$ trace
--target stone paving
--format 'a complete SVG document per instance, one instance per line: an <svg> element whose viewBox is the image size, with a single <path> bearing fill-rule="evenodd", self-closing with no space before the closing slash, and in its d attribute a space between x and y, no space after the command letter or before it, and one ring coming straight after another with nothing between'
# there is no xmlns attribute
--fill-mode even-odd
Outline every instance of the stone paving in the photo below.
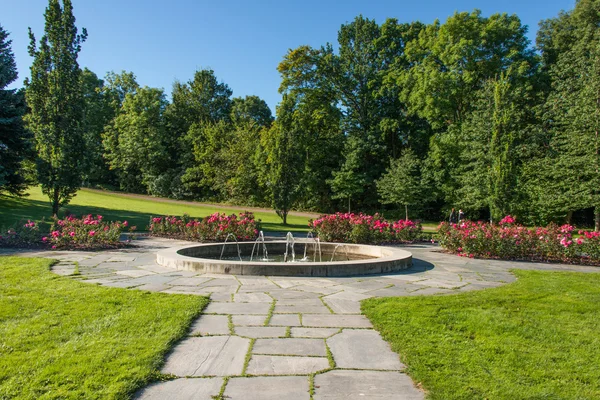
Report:
<svg viewBox="0 0 600 400"><path fill-rule="evenodd" d="M177 379L153 384L138 393L137 399L214 399L222 392L224 399L329 399L424 399L424 394L403 371L405 367L360 311L360 300L372 297L446 294L496 287L515 280L509 269L570 270L584 272L599 272L597 268L534 263L468 259L445 254L435 245L404 246L413 253L414 266L405 272L385 275L332 278L245 276L202 274L163 267L155 263L156 252L162 249L189 244L181 241L143 238L135 242L137 247L113 251L91 252L29 252L24 255L50 257L61 261L52 268L54 273L105 286L171 293L179 293L211 296L211 302L200 318L193 323L187 338L178 343L166 358L162 373L175 375ZM2 254L17 253L3 249ZM80 275L73 275L77 267Z"/></svg>

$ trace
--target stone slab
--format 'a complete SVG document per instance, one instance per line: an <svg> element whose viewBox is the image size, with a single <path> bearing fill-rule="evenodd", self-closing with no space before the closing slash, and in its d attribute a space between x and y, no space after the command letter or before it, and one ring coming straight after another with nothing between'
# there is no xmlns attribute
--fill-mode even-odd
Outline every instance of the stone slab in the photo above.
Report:
<svg viewBox="0 0 600 400"><path fill-rule="evenodd" d="M361 314L360 303L357 301L345 300L339 299L333 298L335 299L328 299L324 300L327 305L332 309L334 313L339 314Z"/></svg>
<svg viewBox="0 0 600 400"><path fill-rule="evenodd" d="M270 303L274 300L270 296L264 293L238 293L234 295L234 301L239 302L246 303L244 302L253 303Z"/></svg>
<svg viewBox="0 0 600 400"><path fill-rule="evenodd" d="M231 378L228 383L224 394L224 398L234 400L280 400L284 399L295 400L309 400L309 386L307 377L301 376L276 376L262 377L235 378Z"/></svg>
<svg viewBox="0 0 600 400"><path fill-rule="evenodd" d="M273 338L284 337L286 334L286 328L284 327L237 327L237 325L234 329L236 334L242 336L252 338Z"/></svg>
<svg viewBox="0 0 600 400"><path fill-rule="evenodd" d="M334 299L343 300L348 300L358 302L362 300L366 299L373 296L371 296L351 291L342 291L337 293L323 297L324 300Z"/></svg>
<svg viewBox="0 0 600 400"><path fill-rule="evenodd" d="M375 400L423 400L425 397L423 393L416 388L410 378L406 375L398 372L380 371L358 371L334 370L316 376L314 381L315 391L314 400L336 400L340 399L349 400L360 400L364 399Z"/></svg>
<svg viewBox="0 0 600 400"><path fill-rule="evenodd" d="M230 333L228 323L228 317L224 315L203 315L191 325L191 335L199 334L203 336L210 335L229 335Z"/></svg>
<svg viewBox="0 0 600 400"><path fill-rule="evenodd" d="M184 378L152 384L141 391L135 398L138 400L162 400L167 399L190 400L211 400L219 394L223 382L223 378L194 378L188 379Z"/></svg>
<svg viewBox="0 0 600 400"><path fill-rule="evenodd" d="M297 375L314 373L329 368L329 363L327 358L321 357L300 357L278 356L256 355L251 358L246 372L251 375Z"/></svg>
<svg viewBox="0 0 600 400"><path fill-rule="evenodd" d="M212 302L207 307L204 312L206 313L229 314L239 314L243 315L262 314L267 314L270 308L270 304L266 303L224 303Z"/></svg>
<svg viewBox="0 0 600 400"><path fill-rule="evenodd" d="M273 314L269 322L269 326L293 326L297 327L301 326L299 315L295 314Z"/></svg>
<svg viewBox="0 0 600 400"><path fill-rule="evenodd" d="M322 304L320 305L301 305L303 304L295 305L282 305L276 304L274 311L274 313L279 314L286 314L284 313L292 314L296 314L300 313L305 314L331 314L330 310Z"/></svg>
<svg viewBox="0 0 600 400"><path fill-rule="evenodd" d="M232 315L232 321L235 326L264 326L266 319L267 315Z"/></svg>
<svg viewBox="0 0 600 400"><path fill-rule="evenodd" d="M326 357L327 355L324 339L313 339L285 338L283 339L257 339L253 347L252 354L279 355L312 356Z"/></svg>
<svg viewBox="0 0 600 400"><path fill-rule="evenodd" d="M303 315L302 322L303 326L308 327L327 327L350 328L371 328L372 326L369 320L365 317L361 315L332 315L334 314L325 315L307 314Z"/></svg>
<svg viewBox="0 0 600 400"><path fill-rule="evenodd" d="M151 275L155 275L155 273L149 271L137 269L133 269L129 270L125 270L117 271L116 274L122 275L130 277L135 278Z"/></svg>
<svg viewBox="0 0 600 400"><path fill-rule="evenodd" d="M391 350L388 344L380 337L379 333L373 330L355 330L345 329L339 334L327 339L327 343L332 353L334 359L338 368L359 369L388 370L400 370L405 367L399 360L398 355Z"/></svg>
<svg viewBox="0 0 600 400"><path fill-rule="evenodd" d="M163 373L184 377L197 376L220 376L241 375L246 355L251 340L235 336L213 336L211 337L193 337L186 339L176 346L168 357L162 369Z"/></svg>
<svg viewBox="0 0 600 400"><path fill-rule="evenodd" d="M197 286L211 280L211 278L197 277L181 277L170 282L170 284L174 285L175 286Z"/></svg>
<svg viewBox="0 0 600 400"><path fill-rule="evenodd" d="M295 327L291 327L291 337L300 338L326 338L339 333L339 329L335 328L315 328Z"/></svg>

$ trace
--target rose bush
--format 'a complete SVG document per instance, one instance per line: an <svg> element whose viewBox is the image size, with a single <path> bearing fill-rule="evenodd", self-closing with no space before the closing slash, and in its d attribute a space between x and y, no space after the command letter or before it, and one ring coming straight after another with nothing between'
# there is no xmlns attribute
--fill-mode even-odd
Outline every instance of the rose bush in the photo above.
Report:
<svg viewBox="0 0 600 400"><path fill-rule="evenodd" d="M461 256L470 257L542 261L552 261L600 265L600 232L593 232L579 231L580 237L573 238L574 227L568 224L560 226L552 223L546 227L527 228L516 223L515 217L507 216L497 225L481 222L464 221L458 224L443 222L438 228L440 244L447 250Z"/></svg>
<svg viewBox="0 0 600 400"><path fill-rule="evenodd" d="M387 221L379 214L370 215L349 213L335 213L337 214L323 215L315 220L309 220L309 226L312 230L315 237L319 237L321 241L330 242L343 242L369 244L391 243L412 242L420 238L422 233L422 228L419 222L414 222L409 220Z"/></svg>
<svg viewBox="0 0 600 400"><path fill-rule="evenodd" d="M121 222L109 222L103 221L103 217L99 215L95 217L89 215L78 218L71 215L61 219L55 218L52 222L48 233L42 233L37 223L28 220L26 224L19 224L0 236L0 246L11 247L48 247L52 249L91 249L114 248L123 245L119 238L125 230L134 231L136 227L129 227L127 221Z"/></svg>
<svg viewBox="0 0 600 400"><path fill-rule="evenodd" d="M235 236L237 241L250 240L254 240L258 235L260 228L260 221L254 219L254 215L250 212L245 212L238 215L234 214L228 216L223 213L215 213L202 219L191 219L187 214L182 217L168 216L154 217L150 219L149 231L151 235L163 237L175 238L193 241L224 241L230 233Z"/></svg>

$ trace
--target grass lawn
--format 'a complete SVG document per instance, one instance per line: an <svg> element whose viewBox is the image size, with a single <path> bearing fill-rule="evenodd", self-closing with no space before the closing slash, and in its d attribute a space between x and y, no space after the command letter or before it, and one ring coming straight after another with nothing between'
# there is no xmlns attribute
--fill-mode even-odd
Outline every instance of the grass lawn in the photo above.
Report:
<svg viewBox="0 0 600 400"><path fill-rule="evenodd" d="M514 271L518 278L517 282L498 288L454 295L405 298L367 299L362 304L362 309L407 366L408 374L430 392L430 399L600 399L600 274L528 271Z"/></svg>
<svg viewBox="0 0 600 400"><path fill-rule="evenodd" d="M157 200L132 198L113 193L104 193L82 189L66 208L72 213L78 216L91 213L103 215L107 220L127 220L139 230L146 230L151 216L170 215L181 216L186 213L193 217L204 217L218 211L230 214L245 211L243 207L236 209L219 208L217 205L213 206L193 205L175 202L162 202ZM32 187L27 198L0 197L0 227L8 227L22 220L30 219L38 221L45 217L47 221L51 215L51 208L47 197L43 195L39 187ZM283 225L280 218L273 212L255 212L255 218L261 219L263 230L296 231L308 231L308 217L288 215L288 226Z"/></svg>
<svg viewBox="0 0 600 400"><path fill-rule="evenodd" d="M49 272L51 260L13 257L0 257L0 399L127 399L139 388L156 379L165 354L175 342L185 335L191 322L208 303L207 297L153 293L95 286L55 275Z"/></svg>

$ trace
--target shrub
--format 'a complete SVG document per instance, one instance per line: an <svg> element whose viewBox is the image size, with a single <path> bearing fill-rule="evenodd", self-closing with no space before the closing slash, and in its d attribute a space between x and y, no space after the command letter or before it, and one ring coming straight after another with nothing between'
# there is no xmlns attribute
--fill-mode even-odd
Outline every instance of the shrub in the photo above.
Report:
<svg viewBox="0 0 600 400"><path fill-rule="evenodd" d="M52 249L92 249L113 248L121 246L120 237L125 230L134 231L136 227L128 227L127 221L122 222L104 222L101 215L94 217L90 214L79 219L71 215L61 219L54 219L51 224L49 233L43 234L36 223L31 221L10 229L4 234L0 235L0 246L11 247L48 247Z"/></svg>
<svg viewBox="0 0 600 400"><path fill-rule="evenodd" d="M325 242L342 242L370 244L412 242L421 238L422 228L419 222L400 220L393 222L388 221L378 214L371 215L348 213L335 213L337 214L324 215L315 220L310 220L309 225L315 235Z"/></svg>
<svg viewBox="0 0 600 400"><path fill-rule="evenodd" d="M546 227L528 228L518 224L513 217L507 216L497 225L481 222L464 221L458 224L444 222L438 227L440 244L447 250L461 256L487 258L545 261L575 262L589 264L600 265L600 233L579 231L580 238L573 238L574 227L570 225L561 225L551 224Z"/></svg>
<svg viewBox="0 0 600 400"><path fill-rule="evenodd" d="M260 221L254 220L254 215L250 212L244 212L239 215L233 214L228 216L223 213L215 213L202 219L191 219L187 214L181 218L173 216L169 216L155 217L151 218L149 228L151 235L156 236L182 239L193 241L224 241L229 235L233 235L239 241L256 239L260 229Z"/></svg>
<svg viewBox="0 0 600 400"><path fill-rule="evenodd" d="M40 238L41 238L39 225L29 220L25 223L21 223L1 234L0 235L0 246L9 247L35 247L41 245Z"/></svg>
<svg viewBox="0 0 600 400"><path fill-rule="evenodd" d="M79 219L73 216L69 216L62 219L55 219L50 229L50 234L42 238L43 241L51 245L53 249L65 248L74 249L86 249L109 248L120 246L120 236L125 230L134 231L137 227L129 227L127 221L104 222L102 215L97 215L95 218L90 214Z"/></svg>

